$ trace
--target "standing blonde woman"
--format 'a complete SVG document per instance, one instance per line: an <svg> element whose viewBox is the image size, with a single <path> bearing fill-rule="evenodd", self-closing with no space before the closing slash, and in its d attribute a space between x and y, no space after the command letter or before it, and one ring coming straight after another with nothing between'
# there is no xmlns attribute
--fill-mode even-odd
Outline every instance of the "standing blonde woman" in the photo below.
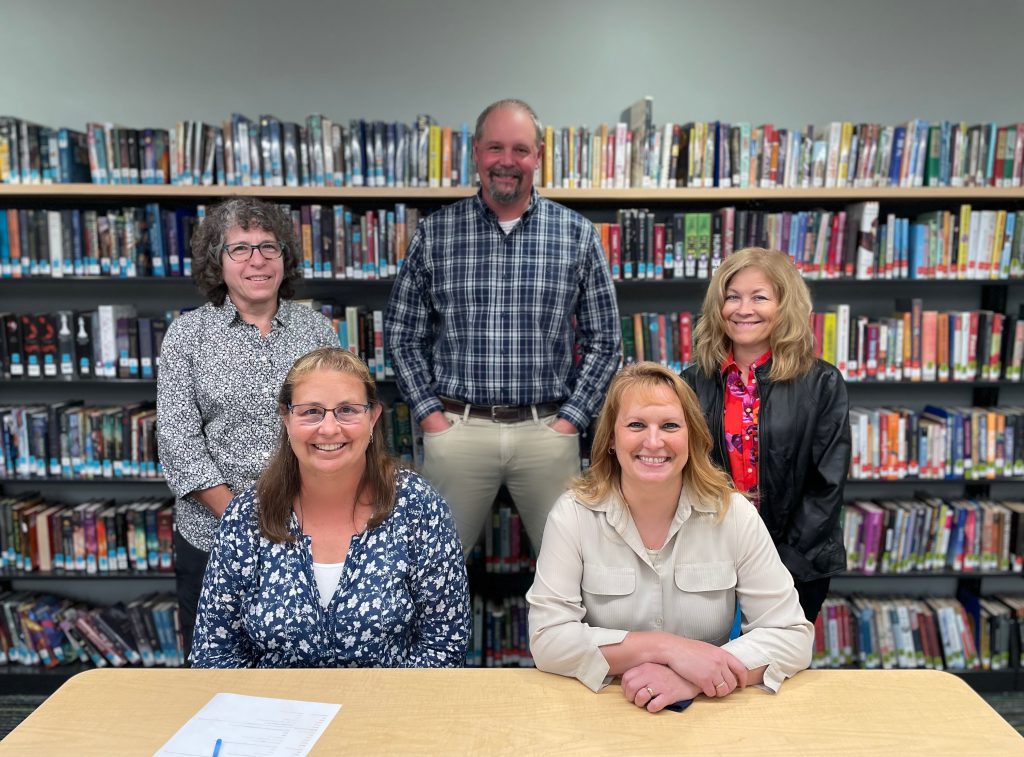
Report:
<svg viewBox="0 0 1024 757"><path fill-rule="evenodd" d="M787 569L792 573L806 617L814 621L828 592L830 577L846 568L840 514L851 451L848 395L842 376L834 366L814 357L813 333L810 326L811 301L808 288L790 258L782 252L749 247L730 255L714 274L704 299L702 314L694 332L695 363L683 373L685 380L695 389L714 438L713 460L731 475L736 489L754 501Z"/></svg>

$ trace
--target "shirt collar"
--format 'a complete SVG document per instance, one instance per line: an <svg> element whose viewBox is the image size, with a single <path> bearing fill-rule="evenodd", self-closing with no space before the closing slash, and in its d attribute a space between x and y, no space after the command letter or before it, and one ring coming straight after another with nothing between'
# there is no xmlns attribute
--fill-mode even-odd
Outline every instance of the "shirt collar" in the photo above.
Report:
<svg viewBox="0 0 1024 757"><path fill-rule="evenodd" d="M592 506L593 510L605 513L607 521L623 538L630 522L629 509L620 491L616 487L611 496ZM690 516L694 511L702 513L716 513L716 508L712 505L699 501L684 487L681 492L678 500L676 512L669 530L668 540Z"/></svg>
<svg viewBox="0 0 1024 757"><path fill-rule="evenodd" d="M485 217L494 219L495 223L498 223L497 214L487 205L482 196L483 189L482 186L474 196L474 203L478 212ZM520 218L521 223L525 223L537 208L539 204L540 197L535 187L531 187L531 199Z"/></svg>
<svg viewBox="0 0 1024 757"><path fill-rule="evenodd" d="M739 373L740 369L734 358L733 352L730 350L727 354L721 365L720 370L724 375L733 370ZM768 362L772 356L771 350L769 350L753 361L750 366L750 370L752 371Z"/></svg>
<svg viewBox="0 0 1024 757"><path fill-rule="evenodd" d="M231 300L229 295L225 295L224 304L218 309L223 324L230 327L245 322L237 308ZM290 324L292 309L296 306L289 300L280 298L277 311L272 319L272 325L277 326L286 327Z"/></svg>

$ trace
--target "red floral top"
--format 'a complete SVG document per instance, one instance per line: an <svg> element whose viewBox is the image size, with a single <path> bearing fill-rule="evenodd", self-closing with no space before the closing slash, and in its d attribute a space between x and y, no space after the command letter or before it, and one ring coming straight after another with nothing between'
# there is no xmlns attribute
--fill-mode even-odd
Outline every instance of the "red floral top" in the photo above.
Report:
<svg viewBox="0 0 1024 757"><path fill-rule="evenodd" d="M759 460L759 445L758 428L760 401L754 368L764 364L771 356L770 350L755 360L751 365L747 377L742 377L740 368L734 360L732 353L728 354L721 369L725 377L724 429L731 476L736 488L758 506Z"/></svg>

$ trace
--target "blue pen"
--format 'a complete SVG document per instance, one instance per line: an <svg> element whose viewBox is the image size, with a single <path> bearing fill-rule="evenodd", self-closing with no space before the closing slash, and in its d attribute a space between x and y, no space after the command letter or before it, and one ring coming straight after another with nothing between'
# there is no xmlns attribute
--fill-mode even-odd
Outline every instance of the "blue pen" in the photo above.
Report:
<svg viewBox="0 0 1024 757"><path fill-rule="evenodd" d="M218 738L215 743L215 746L211 757L218 757L220 751L222 746L222 739Z"/></svg>
<svg viewBox="0 0 1024 757"><path fill-rule="evenodd" d="M670 711L679 712L683 711L693 703L693 699L685 699L666 706L665 710L666 709Z"/></svg>

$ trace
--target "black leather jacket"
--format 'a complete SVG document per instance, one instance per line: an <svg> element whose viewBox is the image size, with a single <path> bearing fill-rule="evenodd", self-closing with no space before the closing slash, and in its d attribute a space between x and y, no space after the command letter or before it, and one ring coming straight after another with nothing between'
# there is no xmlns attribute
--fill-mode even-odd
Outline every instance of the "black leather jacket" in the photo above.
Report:
<svg viewBox="0 0 1024 757"><path fill-rule="evenodd" d="M796 581L807 581L840 573L846 566L841 517L843 488L850 464L851 438L847 389L838 369L819 359L808 374L792 381L772 382L769 378L770 361L755 369L760 393L759 436L760 465L759 470L760 512L783 561ZM693 365L682 376L696 392L709 424L714 441L713 460L728 473L730 469L724 434L724 378L721 372L709 377Z"/></svg>

